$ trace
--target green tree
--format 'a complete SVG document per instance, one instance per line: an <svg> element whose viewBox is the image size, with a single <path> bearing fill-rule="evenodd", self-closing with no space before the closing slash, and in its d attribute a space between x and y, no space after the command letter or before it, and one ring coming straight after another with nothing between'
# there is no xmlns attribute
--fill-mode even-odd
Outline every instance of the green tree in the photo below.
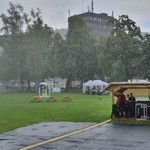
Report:
<svg viewBox="0 0 150 150"><path fill-rule="evenodd" d="M149 62L150 58L150 34L146 34L143 39L142 44L142 51L141 60L142 60L140 64L140 72L142 77L150 79L150 60Z"/></svg>
<svg viewBox="0 0 150 150"><path fill-rule="evenodd" d="M53 29L45 24L43 24L43 22L40 9L37 9L37 11L31 10L31 16L32 16L31 20L33 20L33 23L29 25L28 26L26 33L26 42L27 48L26 46L27 52L26 69L27 71L29 80L41 81L45 79L47 75L47 70L51 70L49 68L51 67L49 63L49 58L50 48L52 44L54 33Z"/></svg>
<svg viewBox="0 0 150 150"><path fill-rule="evenodd" d="M111 69L110 69L113 63L112 55L109 51L108 53L107 42L108 41L106 37L105 40L103 37L103 39L99 39L96 44L96 46L98 53L98 69L97 67L98 71L98 77L101 79L105 80L107 76L108 77L109 77L111 73Z"/></svg>
<svg viewBox="0 0 150 150"><path fill-rule="evenodd" d="M5 42L4 49L4 53L3 57L4 61L3 65L5 65L5 69L6 68L4 72L6 75L7 79L11 79L18 80L18 90L20 90L20 86L21 80L23 77L23 69L25 64L24 64L23 60L25 60L24 49L22 48L23 38L23 25L28 22L27 13L26 15L23 11L23 7L22 6L18 4L19 5L12 4L10 1L10 8L7 10L8 14L9 15L1 14L0 17L1 18L3 23L3 26L0 31L4 33Z"/></svg>
<svg viewBox="0 0 150 150"><path fill-rule="evenodd" d="M138 64L141 53L140 47L141 43L140 39L142 38L140 31L140 28L135 25L135 21L134 23L127 15L121 15L118 20L116 19L113 20L114 28L114 29L112 32L112 36L108 38L107 42L106 43L106 52L105 50L106 58L108 54L108 60L109 60L111 56L112 61L111 68L112 71L110 75L112 79L112 80L119 81L131 79L132 81L133 77L139 76L138 75L138 70L139 66Z"/></svg>
<svg viewBox="0 0 150 150"><path fill-rule="evenodd" d="M112 32L113 34L117 36L118 33L119 35L121 31L125 32L129 37L134 38L136 37L137 39L137 37L141 39L143 38L141 34L141 32L140 27L136 26L136 23L132 20L130 19L128 15L122 15L117 19L115 18L111 20L114 26L114 28Z"/></svg>
<svg viewBox="0 0 150 150"><path fill-rule="evenodd" d="M66 44L64 44L64 49L61 61L62 61L62 65L64 66L64 69L61 74L67 78L67 89L70 85L71 81L77 79L81 81L83 81L89 79L93 79L97 73L97 69L96 71L97 65L97 52L95 46L95 41L93 37L91 36L90 31L86 25L86 24L82 17L78 16L74 16L69 18L69 29L66 38Z"/></svg>
<svg viewBox="0 0 150 150"><path fill-rule="evenodd" d="M5 53L7 52L4 50L5 44L6 46L7 41L6 41L4 36L0 36L0 80L4 80L8 78L8 76L7 72L8 68L7 69L8 66L6 62L7 62L7 58Z"/></svg>
<svg viewBox="0 0 150 150"><path fill-rule="evenodd" d="M61 72L62 72L61 70L63 69L62 64L64 62L61 62L64 52L63 49L65 40L64 42L63 38L59 35L61 34L56 33L53 35L53 39L52 41L50 46L49 44L49 53L48 57L49 67L47 71L48 77L50 77L54 79L55 81L55 77L60 77L64 78L66 77L62 76Z"/></svg>

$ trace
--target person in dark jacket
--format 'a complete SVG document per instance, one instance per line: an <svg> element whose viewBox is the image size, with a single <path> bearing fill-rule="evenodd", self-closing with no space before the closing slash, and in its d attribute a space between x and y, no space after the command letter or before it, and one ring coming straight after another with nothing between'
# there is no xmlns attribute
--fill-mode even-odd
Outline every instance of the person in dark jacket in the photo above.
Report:
<svg viewBox="0 0 150 150"><path fill-rule="evenodd" d="M120 118L121 117L125 117L126 115L126 98L124 94L122 92L118 97L117 95L117 100L116 105L118 109L119 113Z"/></svg>
<svg viewBox="0 0 150 150"><path fill-rule="evenodd" d="M133 118L135 117L135 106L136 100L134 96L133 97L133 93L130 93L128 101L129 101L129 105L130 117Z"/></svg>

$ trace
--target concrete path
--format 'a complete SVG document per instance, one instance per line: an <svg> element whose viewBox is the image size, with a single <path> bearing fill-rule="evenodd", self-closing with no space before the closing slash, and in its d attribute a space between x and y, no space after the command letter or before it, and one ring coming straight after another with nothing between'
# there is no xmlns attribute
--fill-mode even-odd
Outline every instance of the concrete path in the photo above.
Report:
<svg viewBox="0 0 150 150"><path fill-rule="evenodd" d="M49 143L32 148L32 150L88 150L142 150L150 150L150 126L148 125L119 125L108 123L102 125L84 132L83 132L63 138ZM55 138L68 133L94 125L96 123L83 123L63 122L51 122L47 123L41 123L21 128L11 131L6 133L0 134L0 150L17 150L21 149L30 145L33 145L40 142Z"/></svg>

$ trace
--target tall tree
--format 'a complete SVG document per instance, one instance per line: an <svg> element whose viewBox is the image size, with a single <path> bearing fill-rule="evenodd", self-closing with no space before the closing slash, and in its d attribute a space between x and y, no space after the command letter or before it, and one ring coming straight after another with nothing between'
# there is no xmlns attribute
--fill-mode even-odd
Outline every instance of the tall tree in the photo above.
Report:
<svg viewBox="0 0 150 150"><path fill-rule="evenodd" d="M28 25L28 28L26 32L26 41L28 56L27 55L26 67L28 71L28 77L33 80L38 81L44 80L46 77L47 70L51 67L49 63L49 54L50 48L52 44L54 33L53 29L44 24L43 23L42 17L40 9L37 9L37 11L32 10L31 13L32 18L33 22L32 24Z"/></svg>
<svg viewBox="0 0 150 150"><path fill-rule="evenodd" d="M142 53L140 61L141 60L142 60L140 64L140 70L141 76L144 76L142 77L150 79L150 60L149 62L150 58L150 34L146 34L143 39L142 44Z"/></svg>
<svg viewBox="0 0 150 150"><path fill-rule="evenodd" d="M106 54L107 52L109 56L110 54L113 61L112 66L111 64L112 71L110 76L111 76L113 80L119 80L119 81L131 79L132 81L132 78L138 76L138 63L141 52L140 49L140 39L142 39L141 33L140 32L140 28L136 26L135 22L130 19L129 18L127 15L121 15L118 20L116 19L113 20L114 28L113 33L112 31L113 36L112 36L107 40L106 45L107 47Z"/></svg>
<svg viewBox="0 0 150 150"><path fill-rule="evenodd" d="M75 79L78 79L82 81L89 79L93 79L96 74L97 58L97 52L95 48L95 41L93 37L91 36L90 31L82 17L78 16L74 16L69 18L69 29L66 38L66 42L62 59L64 68L64 70L62 70L62 74L64 74L67 78L67 87L71 86L70 85L70 82Z"/></svg>
<svg viewBox="0 0 150 150"><path fill-rule="evenodd" d="M113 32L112 33L117 36L117 34L121 32L122 31L126 33L129 37L134 38L136 37L137 39L137 37L141 39L143 38L141 34L140 26L139 28L134 21L130 19L128 15L120 15L118 19L114 18L111 20L114 26Z"/></svg>
<svg viewBox="0 0 150 150"><path fill-rule="evenodd" d="M7 43L4 47L5 55L4 54L5 60L5 64L7 69L5 73L11 74L10 75L12 80L13 79L17 79L18 81L18 90L20 90L20 83L22 76L22 68L24 68L23 66L25 65L22 60L24 60L24 53L22 47L23 34L22 33L23 29L23 25L26 23L28 23L28 19L27 14L26 15L23 11L23 7L21 5L17 4L18 5L12 4L10 1L10 8L7 10L8 14L9 15L1 14L0 16L1 20L2 18L3 26L1 30L4 34L6 38Z"/></svg>
<svg viewBox="0 0 150 150"><path fill-rule="evenodd" d="M112 55L111 56L112 61L113 59L112 68L111 76L113 80L119 80L119 81L131 79L132 81L132 78L138 75L138 63L140 55L140 50L139 45L140 47L140 42L136 39L133 40L133 39L129 37L126 33L122 32L120 35L120 36L113 37L107 41L107 51L104 53L111 53L108 55Z"/></svg>
<svg viewBox="0 0 150 150"><path fill-rule="evenodd" d="M106 76L107 78L110 77L111 72L111 68L110 70L112 64L113 64L112 54L109 51L108 53L107 43L108 39L102 38L104 39L99 39L96 44L96 47L98 51L98 75L99 78L105 80L106 82Z"/></svg>
<svg viewBox="0 0 150 150"><path fill-rule="evenodd" d="M61 72L62 72L61 70L63 69L61 59L62 61L62 59L64 52L64 45L65 41L63 39L60 35L61 34L55 33L53 37L53 39L50 45L49 46L49 53L48 57L49 67L47 71L47 75L55 80L55 77L60 77L64 78L66 77L62 76Z"/></svg>

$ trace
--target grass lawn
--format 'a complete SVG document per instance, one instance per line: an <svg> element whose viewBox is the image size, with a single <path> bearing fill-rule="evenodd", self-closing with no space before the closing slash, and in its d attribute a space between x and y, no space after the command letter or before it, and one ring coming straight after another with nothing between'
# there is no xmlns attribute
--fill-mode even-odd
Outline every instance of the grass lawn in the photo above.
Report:
<svg viewBox="0 0 150 150"><path fill-rule="evenodd" d="M99 122L104 121L108 119L110 119L111 111L111 98L112 97L108 96L86 95L81 93L67 93L51 94L51 96L53 96L57 99L56 102L47 102L46 99L43 99L42 102L32 102L30 101L33 96L37 95L37 93L0 93L0 133L12 130L20 127L25 126L36 123L43 122L63 121L82 122ZM71 97L73 99L69 102L63 102L62 100L66 95Z"/></svg>

